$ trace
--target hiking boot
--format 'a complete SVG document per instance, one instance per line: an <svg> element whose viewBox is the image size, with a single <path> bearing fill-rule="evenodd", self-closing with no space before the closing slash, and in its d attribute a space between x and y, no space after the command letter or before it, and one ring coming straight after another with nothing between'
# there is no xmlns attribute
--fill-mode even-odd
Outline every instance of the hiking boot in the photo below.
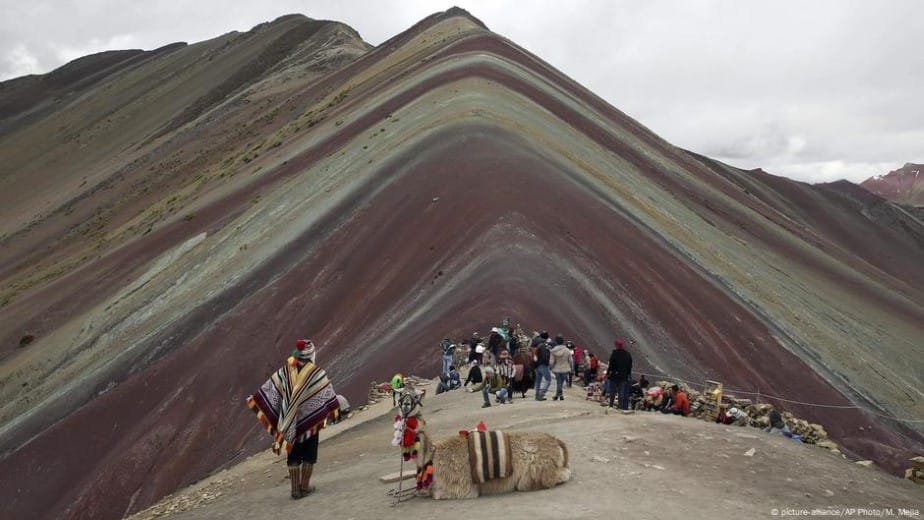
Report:
<svg viewBox="0 0 924 520"><path fill-rule="evenodd" d="M492 406L491 404L486 402L486 403L483 404L482 407L483 408L491 407Z"/></svg>
<svg viewBox="0 0 924 520"><path fill-rule="evenodd" d="M536 397L536 400L539 401L544 401L548 400L544 397L540 396L541 397Z"/></svg>

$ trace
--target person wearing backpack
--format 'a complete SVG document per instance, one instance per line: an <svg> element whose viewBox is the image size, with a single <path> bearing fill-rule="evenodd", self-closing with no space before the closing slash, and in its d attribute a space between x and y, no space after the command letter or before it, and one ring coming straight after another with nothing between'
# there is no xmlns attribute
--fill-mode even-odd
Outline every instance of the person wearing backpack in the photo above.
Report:
<svg viewBox="0 0 924 520"><path fill-rule="evenodd" d="M536 376L535 385L535 399L538 401L546 401L545 395L551 384L551 375L549 366L550 362L550 349L548 343L544 341L538 343L535 358L536 368L535 372Z"/></svg>

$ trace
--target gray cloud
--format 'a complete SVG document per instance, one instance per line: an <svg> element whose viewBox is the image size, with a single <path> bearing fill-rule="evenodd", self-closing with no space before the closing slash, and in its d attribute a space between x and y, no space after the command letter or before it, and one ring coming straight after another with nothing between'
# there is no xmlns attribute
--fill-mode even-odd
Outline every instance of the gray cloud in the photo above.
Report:
<svg viewBox="0 0 924 520"><path fill-rule="evenodd" d="M537 1L473 0L462 5L490 27L547 61L673 143L744 168L762 167L769 172L815 183L843 178L857 182L909 162L924 162L924 106L918 93L924 83L924 53L909 22L924 16L924 3L908 0L880 3L840 0L759 3L718 0L673 2ZM307 1L241 2L157 0L135 3L102 0L17 2L5 0L0 21L0 79L46 72L78 56L113 48L154 48L176 41L198 42L234 30L243 30L285 14L299 12L313 18L341 20L357 29L367 41L376 45L443 7L428 1Z"/></svg>

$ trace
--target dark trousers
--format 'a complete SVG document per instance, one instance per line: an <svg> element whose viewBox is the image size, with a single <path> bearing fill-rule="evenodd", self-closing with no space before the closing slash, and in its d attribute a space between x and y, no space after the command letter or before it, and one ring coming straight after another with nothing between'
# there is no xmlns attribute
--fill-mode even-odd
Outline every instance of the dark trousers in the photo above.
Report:
<svg viewBox="0 0 924 520"><path fill-rule="evenodd" d="M618 381L608 380L610 388L609 393L609 406L613 407L614 400L618 392L618 405L621 410L628 410L630 395L630 384L629 380Z"/></svg>
<svg viewBox="0 0 924 520"><path fill-rule="evenodd" d="M628 410L630 401L631 385L629 380L626 380L619 383L618 387L619 397L619 408L623 410Z"/></svg>
<svg viewBox="0 0 924 520"><path fill-rule="evenodd" d="M296 442L287 456L287 465L292 466L298 465L302 463L313 464L317 462L318 453L319 433L314 435L302 442Z"/></svg>

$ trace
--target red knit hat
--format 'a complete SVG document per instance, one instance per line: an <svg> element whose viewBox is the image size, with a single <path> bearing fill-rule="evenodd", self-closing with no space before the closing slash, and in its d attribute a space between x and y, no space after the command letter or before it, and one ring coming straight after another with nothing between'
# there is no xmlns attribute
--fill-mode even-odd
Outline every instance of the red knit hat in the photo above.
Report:
<svg viewBox="0 0 924 520"><path fill-rule="evenodd" d="M298 339L295 344L296 348L293 352L292 355L301 361L309 361L314 362L316 347L310 339Z"/></svg>
<svg viewBox="0 0 924 520"><path fill-rule="evenodd" d="M624 349L624 344L625 346L624 340L620 338L619 338L614 341L614 344L615 348L620 350Z"/></svg>

